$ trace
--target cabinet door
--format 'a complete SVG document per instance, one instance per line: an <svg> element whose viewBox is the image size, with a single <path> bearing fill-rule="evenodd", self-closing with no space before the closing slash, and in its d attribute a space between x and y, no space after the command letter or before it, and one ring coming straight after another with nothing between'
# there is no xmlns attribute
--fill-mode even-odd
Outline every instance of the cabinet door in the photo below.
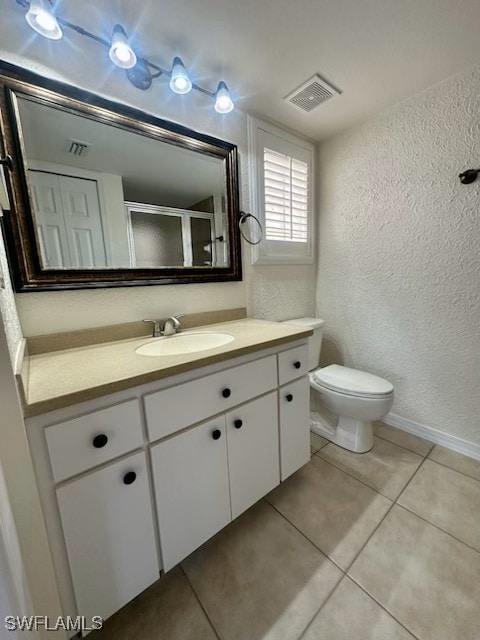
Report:
<svg viewBox="0 0 480 640"><path fill-rule="evenodd" d="M309 403L309 384L308 377L304 377L279 389L280 435L281 481L285 480L289 476L310 460L310 426Z"/></svg>
<svg viewBox="0 0 480 640"><path fill-rule="evenodd" d="M116 463L74 481L57 489L57 494L76 600L79 614L89 619L96 614L106 619L159 578L159 570L145 456L143 452L128 457Z"/></svg>
<svg viewBox="0 0 480 640"><path fill-rule="evenodd" d="M164 570L168 571L232 520L231 519L225 427L225 418L222 416L217 419L205 423L152 447L151 452L158 515L163 565Z"/></svg>
<svg viewBox="0 0 480 640"><path fill-rule="evenodd" d="M226 414L227 437L232 517L235 518L251 506L276 486L280 482L278 419L277 392L273 392Z"/></svg>

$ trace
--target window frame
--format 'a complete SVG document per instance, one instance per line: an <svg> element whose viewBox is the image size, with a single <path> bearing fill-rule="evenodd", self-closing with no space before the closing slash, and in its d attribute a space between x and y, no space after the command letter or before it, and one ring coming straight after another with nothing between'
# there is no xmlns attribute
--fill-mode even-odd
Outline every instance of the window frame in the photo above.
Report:
<svg viewBox="0 0 480 640"><path fill-rule="evenodd" d="M284 240L268 240L264 237L260 243L252 247L252 264L257 265L292 264L312 264L315 260L313 237L315 230L313 213L315 209L315 146L307 140L277 126L248 115L249 180L252 212L259 220L264 230L266 229L265 210L264 181L264 147L309 163L307 234L307 243ZM293 152L298 148L298 156ZM266 144L267 138L272 144Z"/></svg>

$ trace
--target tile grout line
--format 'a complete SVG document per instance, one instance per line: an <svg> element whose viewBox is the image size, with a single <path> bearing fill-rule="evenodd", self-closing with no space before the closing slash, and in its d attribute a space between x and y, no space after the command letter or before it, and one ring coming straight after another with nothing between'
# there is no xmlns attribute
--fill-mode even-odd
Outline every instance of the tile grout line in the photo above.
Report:
<svg viewBox="0 0 480 640"><path fill-rule="evenodd" d="M345 572L345 576L350 579L394 620L411 635L418 640L418 638L385 607L370 594L366 589L361 586L349 572L355 562L359 557L376 532L385 520L395 506L401 507L397 501L412 481L424 463L427 458L425 457L411 477L395 501L393 501L385 515L374 529L366 541L355 556Z"/></svg>
<svg viewBox="0 0 480 640"><path fill-rule="evenodd" d="M215 635L218 640L222 640L220 635L207 612L201 600L189 578L186 571L180 562L180 568L198 603L205 616L213 631Z"/></svg>
<svg viewBox="0 0 480 640"><path fill-rule="evenodd" d="M462 540L456 537L456 536L442 528L436 524L428 520L414 511L407 507L399 503L395 503L397 506L420 519L431 526L444 533L466 547L479 554L480 554L480 550L473 547L469 544Z"/></svg>
<svg viewBox="0 0 480 640"><path fill-rule="evenodd" d="M403 493L412 481L415 476L423 465L426 459L424 458L403 489L400 493L398 497L393 501L388 510L378 524L374 529L366 541L362 546L352 561L349 565L345 573L350 577L350 574L348 573L353 565L367 545L375 533L384 521L395 505L396 505L399 498Z"/></svg>
<svg viewBox="0 0 480 640"><path fill-rule="evenodd" d="M458 473L472 480L476 481L480 483L480 478L476 478L466 473L454 468L449 466L444 463L440 462L429 457L430 455L429 453L429 455L426 459L445 468ZM461 455L463 454L459 454L457 455Z"/></svg>
<svg viewBox="0 0 480 640"><path fill-rule="evenodd" d="M332 590L324 601L320 606L311 619L307 624L299 636L297 640L301 640L323 608L331 598L343 580L348 577L344 572Z"/></svg>
<svg viewBox="0 0 480 640"><path fill-rule="evenodd" d="M394 504L398 504L398 501L400 498L404 493L413 480L425 463L427 459L428 458L424 458L419 466L413 474L400 493L394 501Z"/></svg>
<svg viewBox="0 0 480 640"><path fill-rule="evenodd" d="M374 432L374 436L379 438L385 441L395 445L410 452L420 456L424 458L428 457L435 446L435 444L431 443L432 445L428 452L425 455L411 449L405 446L392 441ZM425 441L429 443L431 442L429 441ZM412 435L414 434L410 434L408 435ZM416 437L418 436L414 436L412 437Z"/></svg>
<svg viewBox="0 0 480 640"><path fill-rule="evenodd" d="M360 548L350 563L345 571L345 575L350 576L349 571L359 556L363 551L375 533L384 521L394 507L396 503L392 501L391 504L386 512L379 522L374 528L370 535L368 536L366 541Z"/></svg>
<svg viewBox="0 0 480 640"><path fill-rule="evenodd" d="M336 469L341 471L350 477L356 480L368 488L377 493L383 497L394 503L395 501L394 499L388 496L380 491L376 488L368 484L363 480L358 478L352 473L337 465L334 461L328 460L322 457L315 454L320 460L328 464ZM421 463L423 465L423 459ZM403 488L401 492L403 492Z"/></svg>
<svg viewBox="0 0 480 640"><path fill-rule="evenodd" d="M380 602L361 585L356 579L349 575L345 576L349 579L370 598L390 617L409 633L415 640L419 640L419 638L399 620Z"/></svg>
<svg viewBox="0 0 480 640"><path fill-rule="evenodd" d="M267 497L264 497L263 500L290 525L306 540L317 550L323 555L331 562L345 575L345 570L334 560L326 553L292 522L282 512L277 509L275 505L268 501Z"/></svg>

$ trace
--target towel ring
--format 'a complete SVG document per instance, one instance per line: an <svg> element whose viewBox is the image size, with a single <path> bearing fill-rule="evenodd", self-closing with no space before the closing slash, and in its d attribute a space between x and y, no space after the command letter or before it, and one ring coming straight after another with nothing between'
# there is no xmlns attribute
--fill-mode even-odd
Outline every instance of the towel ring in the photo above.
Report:
<svg viewBox="0 0 480 640"><path fill-rule="evenodd" d="M263 228L261 223L256 216L250 213L240 211L239 226L240 233L243 239L249 244L253 246L258 245L262 241L263 237ZM249 237L244 234L242 226L250 217L257 223L259 230L260 235L259 239L255 241Z"/></svg>

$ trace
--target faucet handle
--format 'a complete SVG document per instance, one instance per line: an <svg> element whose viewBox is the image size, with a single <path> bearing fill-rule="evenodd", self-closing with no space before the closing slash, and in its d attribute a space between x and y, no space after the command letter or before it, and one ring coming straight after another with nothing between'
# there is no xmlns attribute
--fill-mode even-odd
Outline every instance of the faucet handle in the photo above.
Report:
<svg viewBox="0 0 480 640"><path fill-rule="evenodd" d="M177 332L181 330L181 324L179 319L184 317L186 315L182 313L181 313L173 315L172 318L173 322L174 320L175 327Z"/></svg>
<svg viewBox="0 0 480 640"><path fill-rule="evenodd" d="M161 335L161 330L160 321L156 320L146 319L142 321L145 323L152 323L153 325L153 337L160 337Z"/></svg>
<svg viewBox="0 0 480 640"><path fill-rule="evenodd" d="M185 315L183 314L177 314L171 317L168 319L172 321L175 328L175 332L178 332L180 329L181 331L181 324L179 319L183 317Z"/></svg>

